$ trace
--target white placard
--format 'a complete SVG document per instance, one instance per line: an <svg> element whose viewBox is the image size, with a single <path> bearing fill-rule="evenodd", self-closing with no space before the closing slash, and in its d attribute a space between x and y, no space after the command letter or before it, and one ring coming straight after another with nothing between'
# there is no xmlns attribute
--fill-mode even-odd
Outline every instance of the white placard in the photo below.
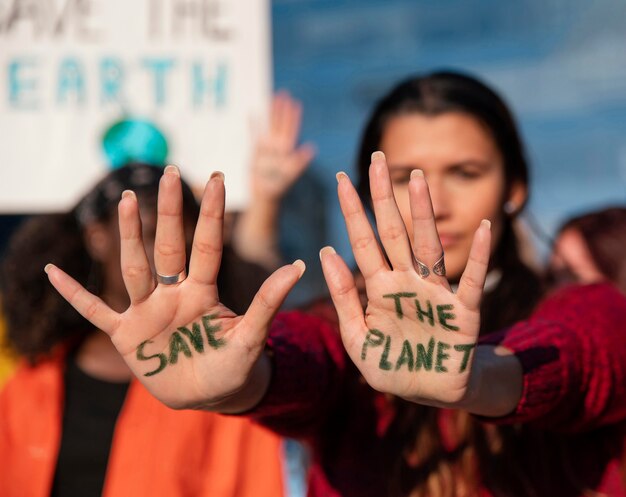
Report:
<svg viewBox="0 0 626 497"><path fill-rule="evenodd" d="M180 165L184 176L194 183L202 185L214 169L226 172L227 201L229 208L238 208L246 204L252 122L259 122L265 114L271 87L269 9L268 0L0 0L0 212L28 212L67 209L107 170L107 161L101 146L103 133L111 124L125 116L149 120L166 135L170 150L168 161Z"/></svg>

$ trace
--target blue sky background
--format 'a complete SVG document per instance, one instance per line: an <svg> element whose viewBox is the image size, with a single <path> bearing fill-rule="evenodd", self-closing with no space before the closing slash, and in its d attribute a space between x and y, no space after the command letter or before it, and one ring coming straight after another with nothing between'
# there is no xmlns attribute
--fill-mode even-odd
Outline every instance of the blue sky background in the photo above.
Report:
<svg viewBox="0 0 626 497"><path fill-rule="evenodd" d="M310 266L308 279L295 296L296 301L322 288L316 252L323 243L332 243L348 259L350 255L336 201L334 172L341 169L352 172L359 133L371 105L398 80L412 73L441 68L454 68L476 73L501 92L512 107L520 123L532 167L531 212L548 234L569 214L626 200L626 3L607 0L519 0L512 2L485 0L274 0L272 9L275 87L288 89L305 104L303 139L316 143L319 153L310 171L288 199L282 222L282 245L288 257L305 257Z"/></svg>

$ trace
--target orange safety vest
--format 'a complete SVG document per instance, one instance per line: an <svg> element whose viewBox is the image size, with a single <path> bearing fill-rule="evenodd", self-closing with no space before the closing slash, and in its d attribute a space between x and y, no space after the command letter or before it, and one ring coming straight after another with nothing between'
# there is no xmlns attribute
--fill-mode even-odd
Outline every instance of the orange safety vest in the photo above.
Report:
<svg viewBox="0 0 626 497"><path fill-rule="evenodd" d="M102 497L185 497L284 497L281 455L281 438L243 418L223 416L204 412L171 410L152 397L138 381L132 381L115 427ZM60 444L64 393L63 360L60 356L33 367L22 364L0 393L0 497L50 497Z"/></svg>

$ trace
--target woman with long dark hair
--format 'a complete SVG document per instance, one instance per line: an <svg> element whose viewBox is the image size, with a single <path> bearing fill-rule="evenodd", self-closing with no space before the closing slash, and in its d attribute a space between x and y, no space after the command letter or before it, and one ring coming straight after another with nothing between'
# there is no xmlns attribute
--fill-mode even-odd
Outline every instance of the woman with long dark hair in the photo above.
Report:
<svg viewBox="0 0 626 497"><path fill-rule="evenodd" d="M439 72L402 81L376 105L365 127L358 155L358 192L365 203L371 196L368 172L372 153L381 149L386 155L395 196L406 226L411 231L411 216L408 207L408 188L411 171L420 168L428 181L439 235L442 243L448 280L453 284L458 283L468 258L474 233L483 218L491 221L492 247L488 277L481 304L481 336L496 331L528 317L542 295L540 279L521 259L515 220L528 201L529 169L520 136L508 107L496 93L476 79L459 73ZM431 494L436 487L452 487L453 480L474 494L482 483L494 488L513 488L511 495L526 495L531 487L544 496L549 489L539 489L540 482L533 482L533 472L520 456L520 427L486 427L465 412L439 413L428 407L398 401L394 428L409 433L403 451L433 462L429 472L411 470L408 457L398 458L395 481L397 494L405 495L414 487L423 495ZM456 439L452 452L439 432L443 424L448 437ZM568 478L561 474L559 485L564 485ZM544 452L550 449L549 445L536 448ZM476 464L483 468L479 479Z"/></svg>
<svg viewBox="0 0 626 497"><path fill-rule="evenodd" d="M411 169L420 168L425 172L433 199L438 230L442 239L448 279L457 283L468 256L473 233L483 217L492 222L493 244L488 281L481 307L481 330L497 330L527 316L542 296L539 277L522 262L518 237L515 231L515 221L528 201L530 174L525 152L514 119L504 101L491 89L475 78L456 72L438 72L408 79L400 83L377 103L365 127L358 152L357 167L357 189L365 205L369 203L370 194L368 170L372 153L380 149L386 154L396 197L401 209L409 204L405 201ZM405 224L410 227L410 216L404 212Z"/></svg>
<svg viewBox="0 0 626 497"><path fill-rule="evenodd" d="M321 251L322 266L337 313L331 323L304 312L273 315L305 269L300 261L277 270L265 283L244 316L236 316L219 303L216 276L224 195L223 178L217 175L207 183L186 280L184 246L178 242L182 227L180 216L165 219L155 242L156 273L180 277L151 289L152 278L126 281L132 304L122 315L109 308L53 265L46 267L51 282L82 313L108 334L135 374L157 398L171 406L250 414L280 433L309 439L314 453L309 494L313 496L371 496L560 495L573 497L597 493L626 496L619 468L622 445L620 426L626 415L626 375L620 365L626 360L626 345L617 329L626 318L626 300L610 286L575 288L547 299L528 319L501 333L487 334L489 322L501 327L527 315L539 297L539 285L516 254L510 218L526 203L527 173L513 121L501 100L480 82L461 75L442 73L402 83L380 105L366 132L361 160L367 162L368 146L383 149L372 154L368 170L369 183L360 183L361 193L370 192L381 246L375 236L355 188L345 173L338 173L338 193L353 251L364 282L362 292L342 259L329 246ZM175 327L192 327L210 323L211 331L184 361L170 362L164 352L179 348ZM173 209L180 205L176 176L165 174L159 200ZM138 235L136 201L126 197L120 204L123 228ZM143 245L137 236L122 242L122 252L142 267ZM480 304L484 282L509 300ZM559 431L570 434L549 446L544 441ZM449 408L481 416L477 419L441 408ZM493 427L493 421L513 427L505 430ZM174 249L162 254L161 245Z"/></svg>

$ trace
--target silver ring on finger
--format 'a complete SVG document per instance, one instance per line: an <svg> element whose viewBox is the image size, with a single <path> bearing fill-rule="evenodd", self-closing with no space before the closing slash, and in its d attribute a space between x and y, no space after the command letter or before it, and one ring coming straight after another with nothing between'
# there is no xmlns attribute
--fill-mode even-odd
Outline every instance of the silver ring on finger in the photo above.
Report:
<svg viewBox="0 0 626 497"><path fill-rule="evenodd" d="M157 283L165 285L176 285L184 281L187 276L186 269L184 269L177 274L173 275L162 275L157 272L156 275Z"/></svg>
<svg viewBox="0 0 626 497"><path fill-rule="evenodd" d="M446 277L446 270L444 260L444 256L443 252L439 259L433 264L432 270L425 264L419 260L414 256L414 259L416 266L418 274L422 279L424 279L430 276L431 272L437 276Z"/></svg>
<svg viewBox="0 0 626 497"><path fill-rule="evenodd" d="M417 268L418 275L423 279L427 278L430 274L430 270L429 270L428 266L420 261L414 256L414 260Z"/></svg>
<svg viewBox="0 0 626 497"><path fill-rule="evenodd" d="M433 266L432 271L435 274L439 276L444 277L446 276L446 271L444 259L444 254L442 253L441 257L437 260Z"/></svg>

